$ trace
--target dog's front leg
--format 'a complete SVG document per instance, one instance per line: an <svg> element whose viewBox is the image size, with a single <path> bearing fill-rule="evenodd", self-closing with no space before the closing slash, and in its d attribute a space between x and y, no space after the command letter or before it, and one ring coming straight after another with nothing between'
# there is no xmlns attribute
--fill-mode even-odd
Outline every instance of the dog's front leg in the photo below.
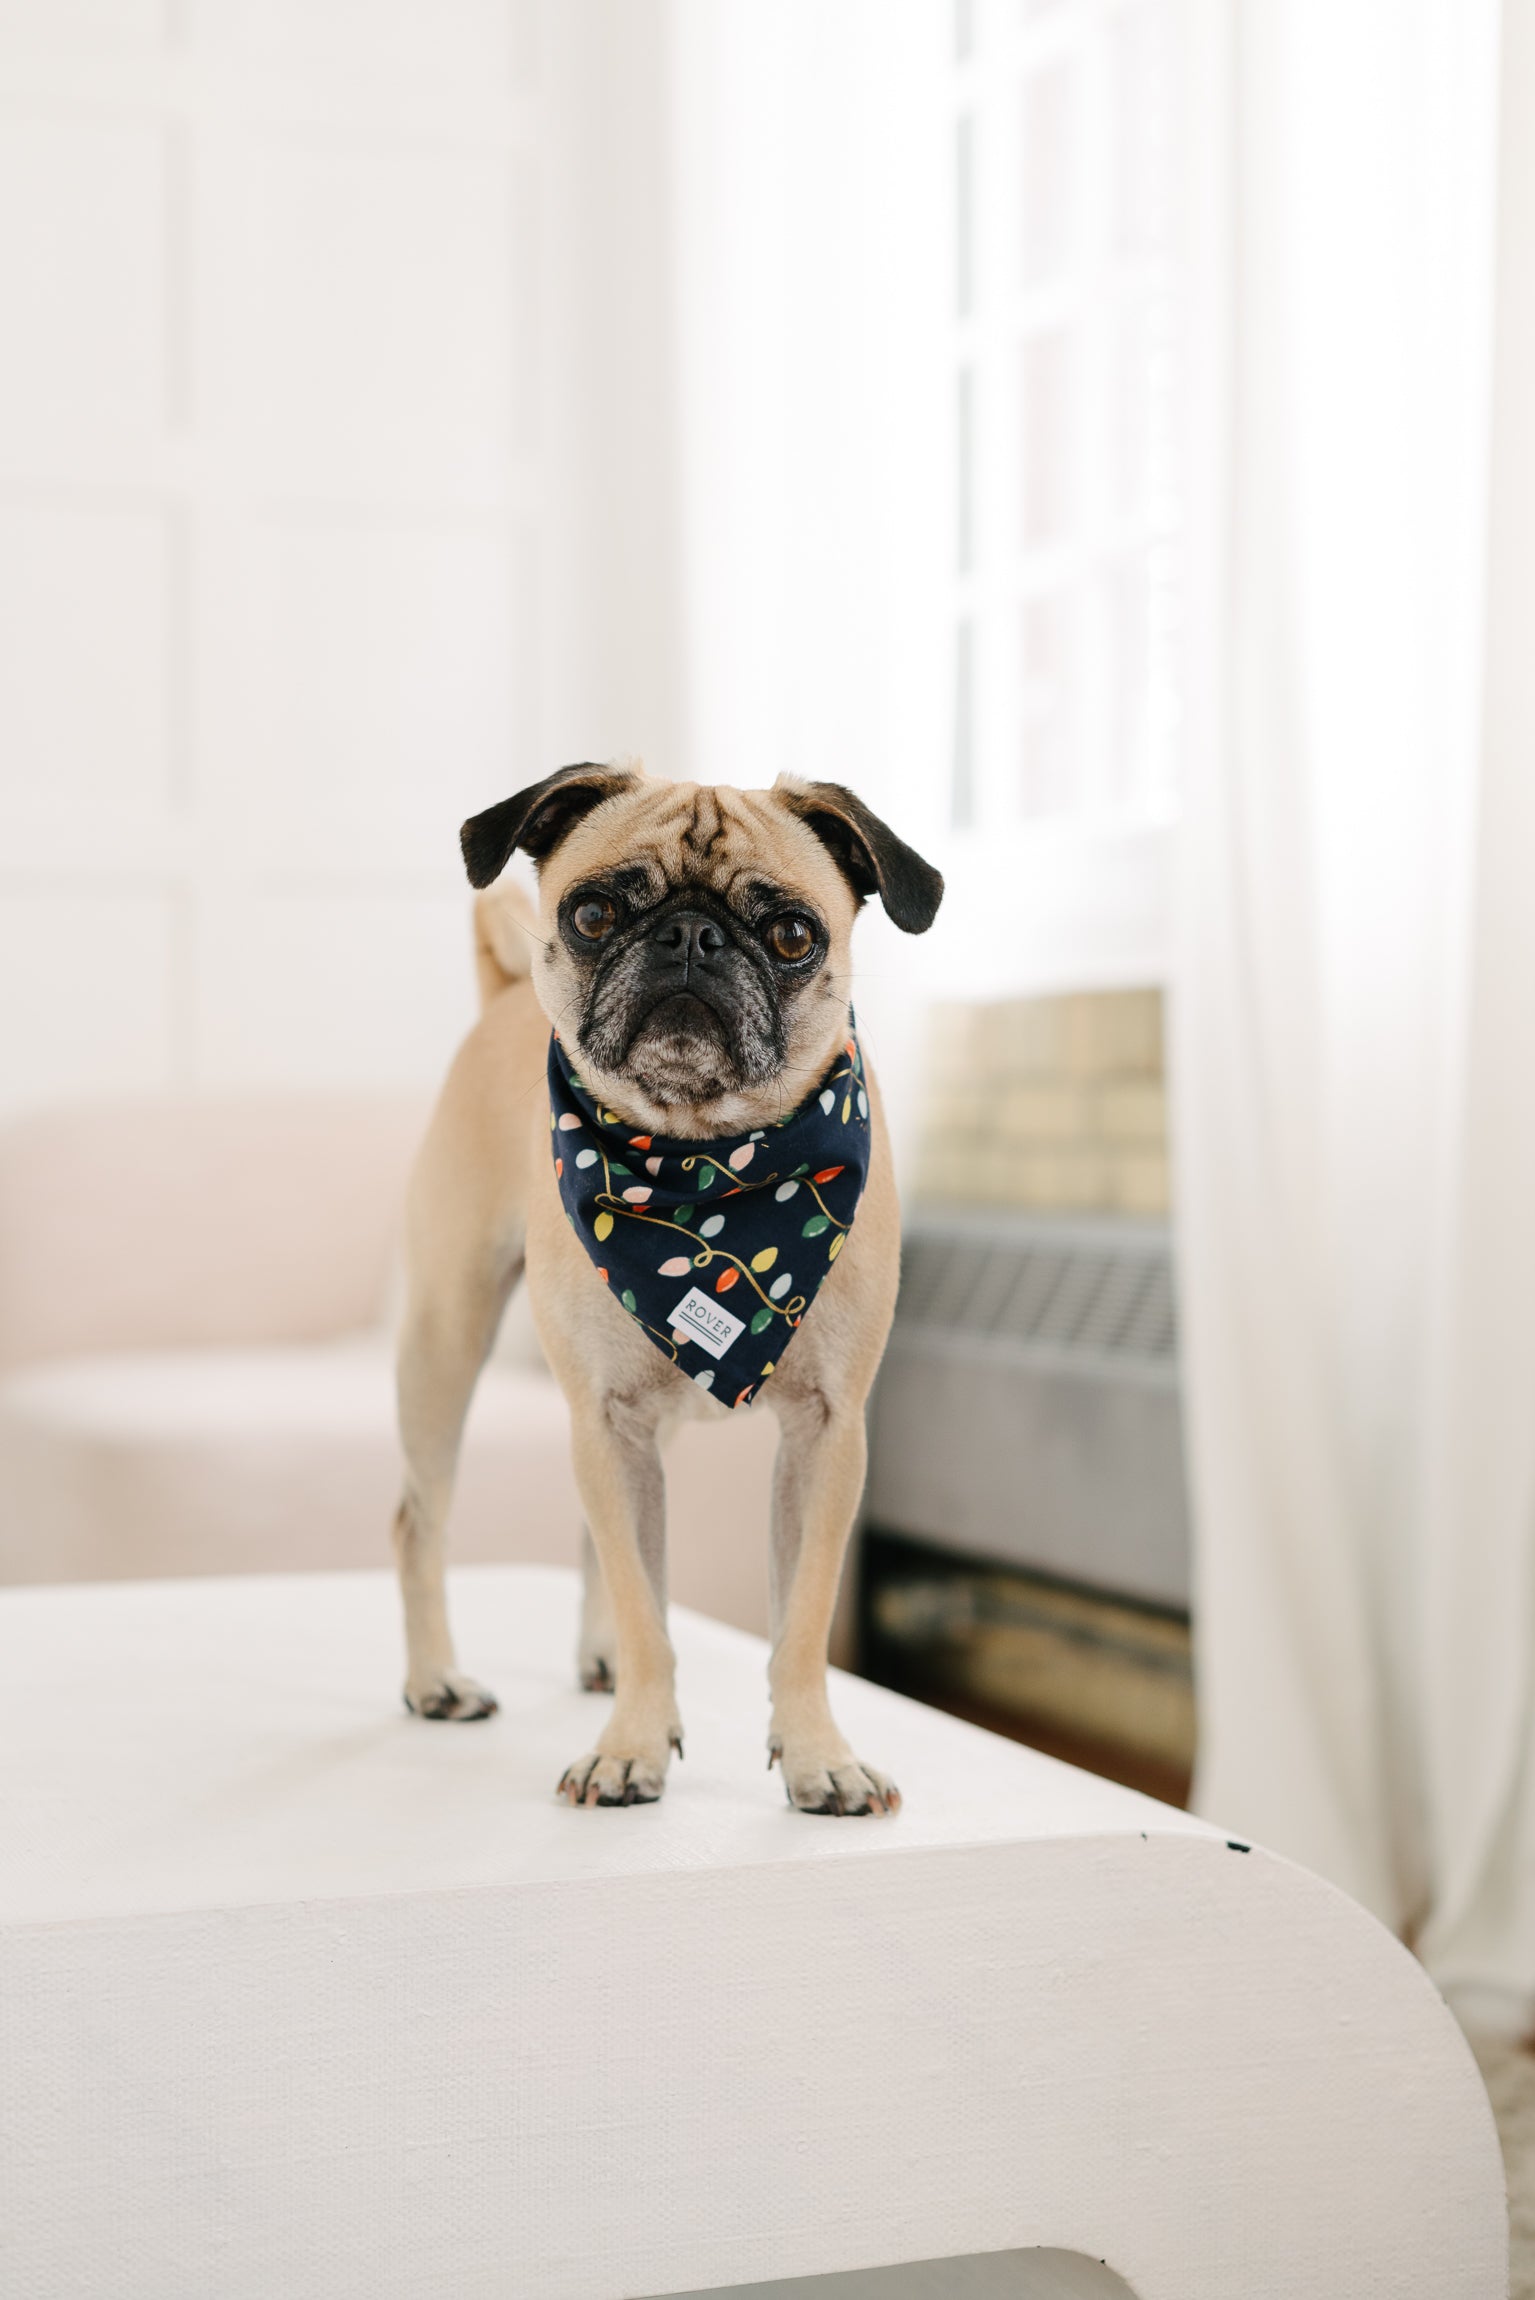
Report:
<svg viewBox="0 0 1535 2300"><path fill-rule="evenodd" d="M644 1407L612 1396L573 1401L572 1436L577 1478L611 1611L616 1689L613 1710L594 1750L566 1769L558 1790L572 1805L621 1805L656 1801L662 1793L672 1749L682 1750L681 1727L675 1700L675 1662L665 1622L664 1526L665 1486L653 1418Z"/></svg>
<svg viewBox="0 0 1535 2300"><path fill-rule="evenodd" d="M778 1401L781 1436L774 1478L771 1577L773 1643L769 1674L772 1702L768 1761L781 1760L789 1802L805 1812L844 1815L896 1812L902 1800L894 1782L856 1757L832 1716L826 1684L827 1650L846 1546L867 1470L863 1404L833 1406L819 1392Z"/></svg>

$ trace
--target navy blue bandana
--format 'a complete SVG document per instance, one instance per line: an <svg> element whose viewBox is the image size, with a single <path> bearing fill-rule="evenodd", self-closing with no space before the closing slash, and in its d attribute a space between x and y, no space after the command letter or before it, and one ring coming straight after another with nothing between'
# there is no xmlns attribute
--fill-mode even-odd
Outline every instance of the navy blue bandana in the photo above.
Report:
<svg viewBox="0 0 1535 2300"><path fill-rule="evenodd" d="M568 1218L600 1277L660 1350L693 1380L731 1406L746 1405L774 1369L846 1241L866 1179L870 1140L867 1093L856 1035L852 1028L821 1083L798 1110L778 1123L745 1135L697 1142L641 1133L595 1101L570 1068L557 1036L551 1038L548 1069L554 1167Z"/></svg>

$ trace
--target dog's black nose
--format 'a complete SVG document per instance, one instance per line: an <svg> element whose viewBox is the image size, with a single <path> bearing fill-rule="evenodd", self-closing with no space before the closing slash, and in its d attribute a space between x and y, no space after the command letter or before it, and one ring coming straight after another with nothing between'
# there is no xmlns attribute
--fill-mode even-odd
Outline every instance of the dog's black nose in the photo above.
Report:
<svg viewBox="0 0 1535 2300"><path fill-rule="evenodd" d="M723 929L707 914L678 910L665 919L655 930L653 940L656 946L674 961L680 961L686 970L695 960L709 960L726 947L728 939Z"/></svg>

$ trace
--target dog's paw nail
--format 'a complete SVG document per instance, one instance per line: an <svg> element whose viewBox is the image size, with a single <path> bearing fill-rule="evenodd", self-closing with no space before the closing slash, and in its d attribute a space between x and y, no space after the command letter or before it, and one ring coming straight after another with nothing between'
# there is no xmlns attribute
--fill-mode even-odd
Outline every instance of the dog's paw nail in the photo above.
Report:
<svg viewBox="0 0 1535 2300"><path fill-rule="evenodd" d="M782 1754L781 1747L778 1743L770 1744L767 1762L767 1770L771 1772L780 1759Z"/></svg>
<svg viewBox="0 0 1535 2300"><path fill-rule="evenodd" d="M480 1721L497 1713L500 1704L492 1693L469 1677L453 1674L415 1688L407 1685L404 1697L407 1711L431 1721Z"/></svg>
<svg viewBox="0 0 1535 2300"><path fill-rule="evenodd" d="M610 1693L615 1689L615 1679L609 1664L605 1658L599 1657L581 1662L579 1674L582 1689L589 1692Z"/></svg>
<svg viewBox="0 0 1535 2300"><path fill-rule="evenodd" d="M685 1755L683 1741L680 1734L673 1734L670 1741L670 1745L678 1757L679 1761L683 1761Z"/></svg>
<svg viewBox="0 0 1535 2300"><path fill-rule="evenodd" d="M654 1803L662 1796L671 1749L678 1744L674 1737L655 1749L640 1748L626 1755L595 1751L565 1770L556 1793L571 1805L587 1809Z"/></svg>
<svg viewBox="0 0 1535 2300"><path fill-rule="evenodd" d="M855 1760L837 1760L819 1765L812 1761L794 1762L784 1759L785 1792L792 1807L801 1812L835 1817L892 1816L901 1809L901 1795L893 1780Z"/></svg>

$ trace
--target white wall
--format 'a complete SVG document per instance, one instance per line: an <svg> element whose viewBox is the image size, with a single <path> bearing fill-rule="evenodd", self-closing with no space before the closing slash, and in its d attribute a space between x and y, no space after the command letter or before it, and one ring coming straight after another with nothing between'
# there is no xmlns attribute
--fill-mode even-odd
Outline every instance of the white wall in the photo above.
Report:
<svg viewBox="0 0 1535 2300"><path fill-rule="evenodd" d="M431 1080L473 1006L458 822L560 760L666 736L653 666L595 696L570 607L611 502L569 509L566 476L582 459L560 378L589 324L582 288L550 253L589 165L551 106L602 100L609 7L497 0L0 0L0 1112L86 1091ZM655 221L641 157L631 233Z"/></svg>

